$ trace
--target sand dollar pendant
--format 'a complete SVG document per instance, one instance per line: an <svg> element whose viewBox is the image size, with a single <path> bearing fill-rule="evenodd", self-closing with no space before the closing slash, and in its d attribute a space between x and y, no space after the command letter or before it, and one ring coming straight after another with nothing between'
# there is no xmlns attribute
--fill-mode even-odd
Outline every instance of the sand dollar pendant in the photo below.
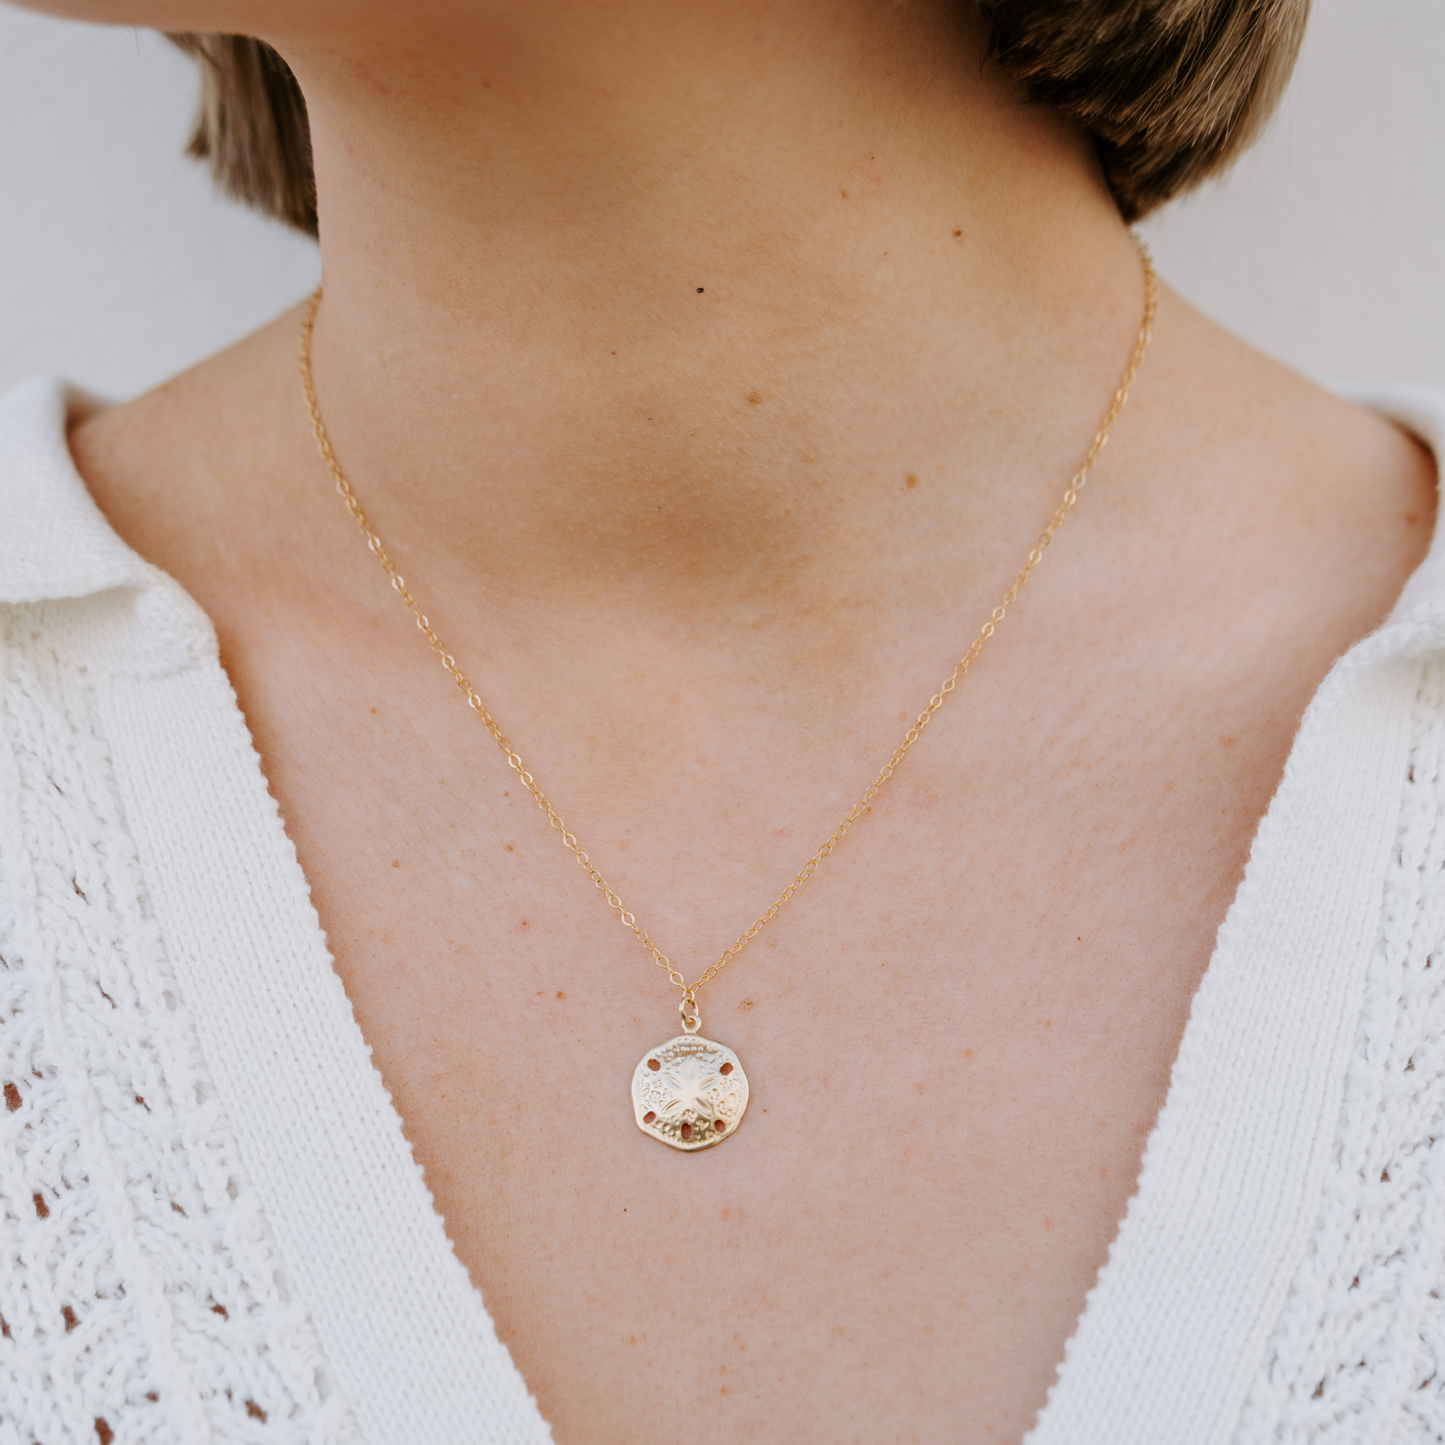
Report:
<svg viewBox="0 0 1445 1445"><path fill-rule="evenodd" d="M643 1132L679 1150L692 1151L707 1148L731 1136L741 1121L748 1102L748 1083L737 1056L727 1047L700 1035L700 1012L685 998L680 1006L684 1033L649 1051L637 1065L631 1086L636 1122Z"/></svg>

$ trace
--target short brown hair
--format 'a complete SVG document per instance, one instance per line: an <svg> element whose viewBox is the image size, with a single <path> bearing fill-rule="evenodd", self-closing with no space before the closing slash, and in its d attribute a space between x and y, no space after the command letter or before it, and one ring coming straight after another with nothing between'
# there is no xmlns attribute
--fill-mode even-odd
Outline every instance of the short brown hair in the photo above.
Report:
<svg viewBox="0 0 1445 1445"><path fill-rule="evenodd" d="M990 52L1008 75L1022 83L1031 99L1051 106L1079 122L1092 137L1104 174L1124 219L1131 222L1227 165L1255 138L1275 108L1294 66L1311 0L978 0L979 10L991 29Z"/></svg>
<svg viewBox="0 0 1445 1445"><path fill-rule="evenodd" d="M273 48L253 38L209 33L173 33L169 38L199 62L202 82L200 105L187 153L209 162L213 174L223 192L316 237L318 224L309 122L304 98L291 69Z"/></svg>
<svg viewBox="0 0 1445 1445"><path fill-rule="evenodd" d="M1033 101L1051 106L1080 123L1092 138L1108 185L1125 220L1131 222L1228 164L1256 135L1271 114L1293 69L1311 0L973 0L990 31L989 54ZM315 236L317 230L316 197L306 105L291 70L270 46L248 37L187 33L170 37L202 63L202 102L188 152L208 161L225 192Z"/></svg>

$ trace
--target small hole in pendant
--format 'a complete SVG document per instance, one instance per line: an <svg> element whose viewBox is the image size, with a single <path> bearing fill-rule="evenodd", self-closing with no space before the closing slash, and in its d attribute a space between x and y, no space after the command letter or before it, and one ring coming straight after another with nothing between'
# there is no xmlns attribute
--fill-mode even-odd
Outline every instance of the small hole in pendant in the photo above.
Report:
<svg viewBox="0 0 1445 1445"><path fill-rule="evenodd" d="M719 1073L724 1076L730 1075L733 1071L733 1065L729 1062L725 1062L720 1066Z"/></svg>
<svg viewBox="0 0 1445 1445"><path fill-rule="evenodd" d="M691 1140L692 1136L692 1127L690 1123L684 1122L681 1126L681 1137L685 1142Z"/></svg>
<svg viewBox="0 0 1445 1445"><path fill-rule="evenodd" d="M643 1122L646 1124L651 1124L655 1122L656 1118L655 1112L649 1111L644 1115Z"/></svg>
<svg viewBox="0 0 1445 1445"><path fill-rule="evenodd" d="M715 1121L714 1122L714 1128L716 1132L720 1134L724 1133L726 1129L726 1125L724 1121L720 1119Z"/></svg>
<svg viewBox="0 0 1445 1445"><path fill-rule="evenodd" d="M659 1060L655 1059L649 1059L648 1064L649 1069L653 1071L659 1071L661 1066Z"/></svg>

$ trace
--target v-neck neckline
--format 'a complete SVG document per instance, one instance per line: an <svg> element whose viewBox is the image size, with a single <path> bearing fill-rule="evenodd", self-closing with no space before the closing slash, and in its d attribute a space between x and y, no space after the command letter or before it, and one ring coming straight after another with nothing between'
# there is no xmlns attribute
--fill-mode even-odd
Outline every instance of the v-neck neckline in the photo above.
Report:
<svg viewBox="0 0 1445 1445"><path fill-rule="evenodd" d="M162 641L97 683L118 779L157 917L227 1116L297 1294L310 1310L335 1380L367 1439L536 1445L552 1436L447 1236L333 965L306 883L203 612L175 581L138 557L112 532L76 473L65 444L65 393L53 385L16 393L35 441L49 428L50 535L61 538L51 596L130 586L145 596L143 627ZM1028 1443L1216 1441L1229 1435L1318 1213L1398 809L1422 639L1445 646L1445 562L1440 530L1385 626L1337 661L1309 706L1192 1006L1163 1107L1150 1134L1136 1190ZM1397 391L1361 398L1416 433L1439 454L1445 441L1445 397ZM46 566L31 559L22 590L40 591Z"/></svg>

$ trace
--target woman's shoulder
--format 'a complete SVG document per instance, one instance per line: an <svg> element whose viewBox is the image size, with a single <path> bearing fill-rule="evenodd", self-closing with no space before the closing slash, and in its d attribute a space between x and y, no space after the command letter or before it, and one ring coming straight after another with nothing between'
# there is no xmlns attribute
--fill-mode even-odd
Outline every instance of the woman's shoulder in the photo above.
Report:
<svg viewBox="0 0 1445 1445"><path fill-rule="evenodd" d="M1269 505L1301 522L1378 513L1382 506L1398 501L1401 521L1407 516L1417 552L1434 517L1438 480L1436 457L1445 441L1445 389L1394 387L1331 389L1272 358L1172 296L1167 328L1161 327L1150 358L1169 404L1155 433L1155 448L1171 452L1182 475L1193 458L1202 458L1218 472L1227 467L1240 483L1239 496L1259 524L1270 519ZM1222 474L1202 502L1216 507L1228 502Z"/></svg>
<svg viewBox="0 0 1445 1445"><path fill-rule="evenodd" d="M1218 667L1220 678L1274 675L1285 683L1294 667L1299 687L1278 702L1296 717L1334 660L1392 616L1404 594L1417 603L1425 586L1439 591L1445 577L1432 559L1442 551L1436 530L1440 454L1445 451L1445 393L1403 388L1348 395L1330 391L1253 348L1167 292L1150 360L1153 372L1141 374L1129 456L1118 461L1107 493L1089 504L1112 509L1111 521L1140 559L1140 603L1163 611L1164 633L1187 644L1193 667ZM1265 695L1259 705L1279 708Z"/></svg>

